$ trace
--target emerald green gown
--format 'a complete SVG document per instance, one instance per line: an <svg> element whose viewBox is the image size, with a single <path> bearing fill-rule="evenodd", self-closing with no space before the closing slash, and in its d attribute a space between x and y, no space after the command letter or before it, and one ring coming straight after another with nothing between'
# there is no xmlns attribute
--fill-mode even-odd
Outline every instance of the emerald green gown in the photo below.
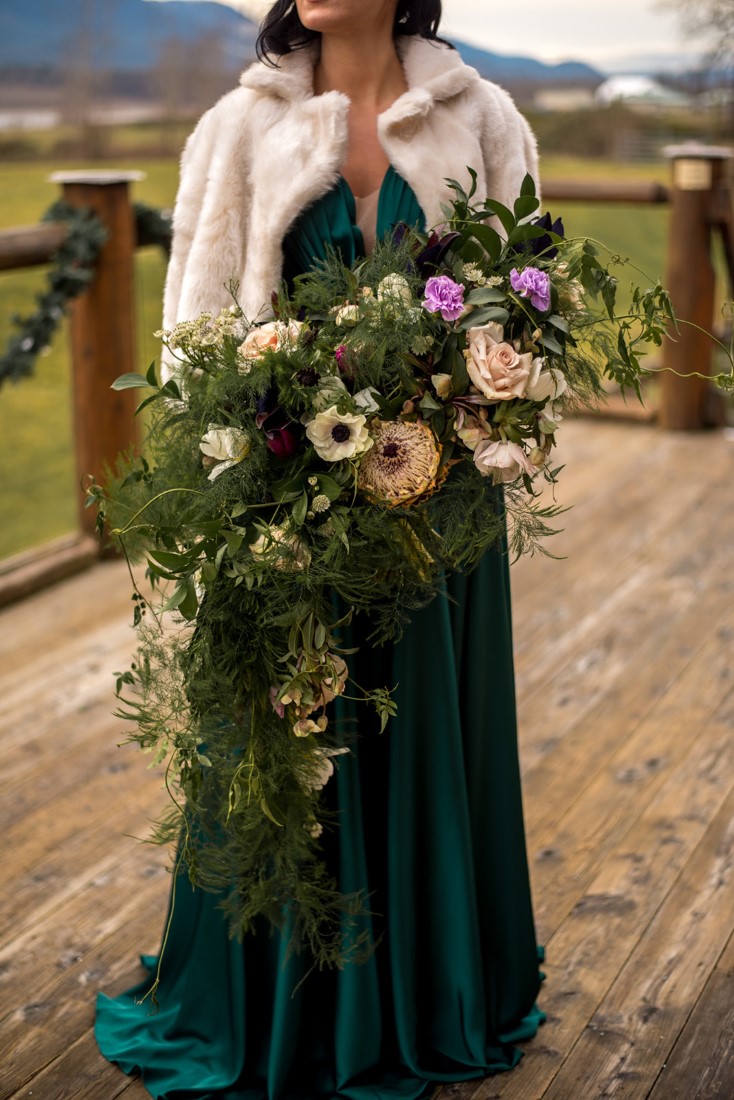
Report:
<svg viewBox="0 0 734 1100"><path fill-rule="evenodd" d="M515 1066L522 1053L514 1044L533 1036L544 1015L534 1006L540 979L526 858L517 750L508 561L502 550L488 552L473 573L446 579L451 600L440 597L416 615L399 644L369 648L356 627L344 643L361 645L349 666L358 684L397 685L398 712L383 735L367 729L324 789L325 803L339 812L339 826L324 833L324 856L344 890L371 893L369 925L378 945L368 962L312 973L292 995L310 965L304 956L285 957L288 929L270 936L266 928L240 943L229 939L215 896L192 890L183 877L178 883L172 926L163 959L158 1011L135 1001L150 989L151 976L116 1000L99 995L95 1035L102 1053L126 1072L138 1071L155 1100L410 1100L429 1095L436 1083L475 1079ZM343 179L336 187L301 215L284 242L286 278L309 266L331 242L351 264L364 250L352 193ZM379 193L377 239L399 221L422 225L422 212L408 184L390 168ZM339 719L349 719L352 703L338 699Z"/></svg>

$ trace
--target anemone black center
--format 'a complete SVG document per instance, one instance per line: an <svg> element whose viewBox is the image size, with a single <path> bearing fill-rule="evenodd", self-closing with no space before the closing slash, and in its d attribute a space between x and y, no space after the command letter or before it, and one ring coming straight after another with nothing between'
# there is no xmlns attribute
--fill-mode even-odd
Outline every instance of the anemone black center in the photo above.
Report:
<svg viewBox="0 0 734 1100"><path fill-rule="evenodd" d="M346 424L338 423L332 428L331 435L334 440L339 443L345 442L349 439L351 434L350 429Z"/></svg>

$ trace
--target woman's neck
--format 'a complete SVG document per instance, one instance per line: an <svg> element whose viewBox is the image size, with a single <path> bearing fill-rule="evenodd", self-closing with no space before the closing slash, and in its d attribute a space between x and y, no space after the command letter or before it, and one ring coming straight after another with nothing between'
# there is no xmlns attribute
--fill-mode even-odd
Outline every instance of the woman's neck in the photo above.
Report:
<svg viewBox="0 0 734 1100"><path fill-rule="evenodd" d="M357 42L353 36L322 35L320 54L314 73L314 91L316 95L334 90L345 93L354 105L383 110L408 88L390 28L377 30L368 42L361 38Z"/></svg>

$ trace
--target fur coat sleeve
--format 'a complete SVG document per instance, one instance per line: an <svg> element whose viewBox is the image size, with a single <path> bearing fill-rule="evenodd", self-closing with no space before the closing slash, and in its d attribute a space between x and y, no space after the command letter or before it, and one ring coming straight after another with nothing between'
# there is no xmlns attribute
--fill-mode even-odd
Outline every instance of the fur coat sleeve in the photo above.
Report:
<svg viewBox="0 0 734 1100"><path fill-rule="evenodd" d="M306 50L285 56L277 70L258 62L244 72L240 87L229 93L203 116L185 146L173 221L174 237L164 299L164 328L208 310L217 312L232 302L232 286L236 283L239 301L250 320L264 316L281 274L283 238L300 212L335 185L347 150L349 100L339 92L312 95L313 56ZM442 222L441 204L450 199L446 176L469 184L468 167L477 171L477 199L491 197L511 205L527 172L539 178L535 137L507 93L464 64L456 51L413 37L398 43L409 89L378 119L378 135L390 163L413 188L429 227Z"/></svg>

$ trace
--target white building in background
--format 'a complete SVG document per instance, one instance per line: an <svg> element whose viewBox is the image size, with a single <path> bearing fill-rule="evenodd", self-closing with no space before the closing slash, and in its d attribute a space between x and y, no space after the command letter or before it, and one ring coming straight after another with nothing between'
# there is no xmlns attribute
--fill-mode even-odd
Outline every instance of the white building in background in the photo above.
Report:
<svg viewBox="0 0 734 1100"><path fill-rule="evenodd" d="M547 87L537 91L533 98L533 104L536 109L541 111L556 112L587 110L595 107L594 93L593 89L585 87Z"/></svg>
<svg viewBox="0 0 734 1100"><path fill-rule="evenodd" d="M607 106L618 101L633 109L648 110L652 111L690 107L692 102L688 95L666 86L653 77L640 75L620 75L610 77L596 89L595 100L598 105Z"/></svg>

